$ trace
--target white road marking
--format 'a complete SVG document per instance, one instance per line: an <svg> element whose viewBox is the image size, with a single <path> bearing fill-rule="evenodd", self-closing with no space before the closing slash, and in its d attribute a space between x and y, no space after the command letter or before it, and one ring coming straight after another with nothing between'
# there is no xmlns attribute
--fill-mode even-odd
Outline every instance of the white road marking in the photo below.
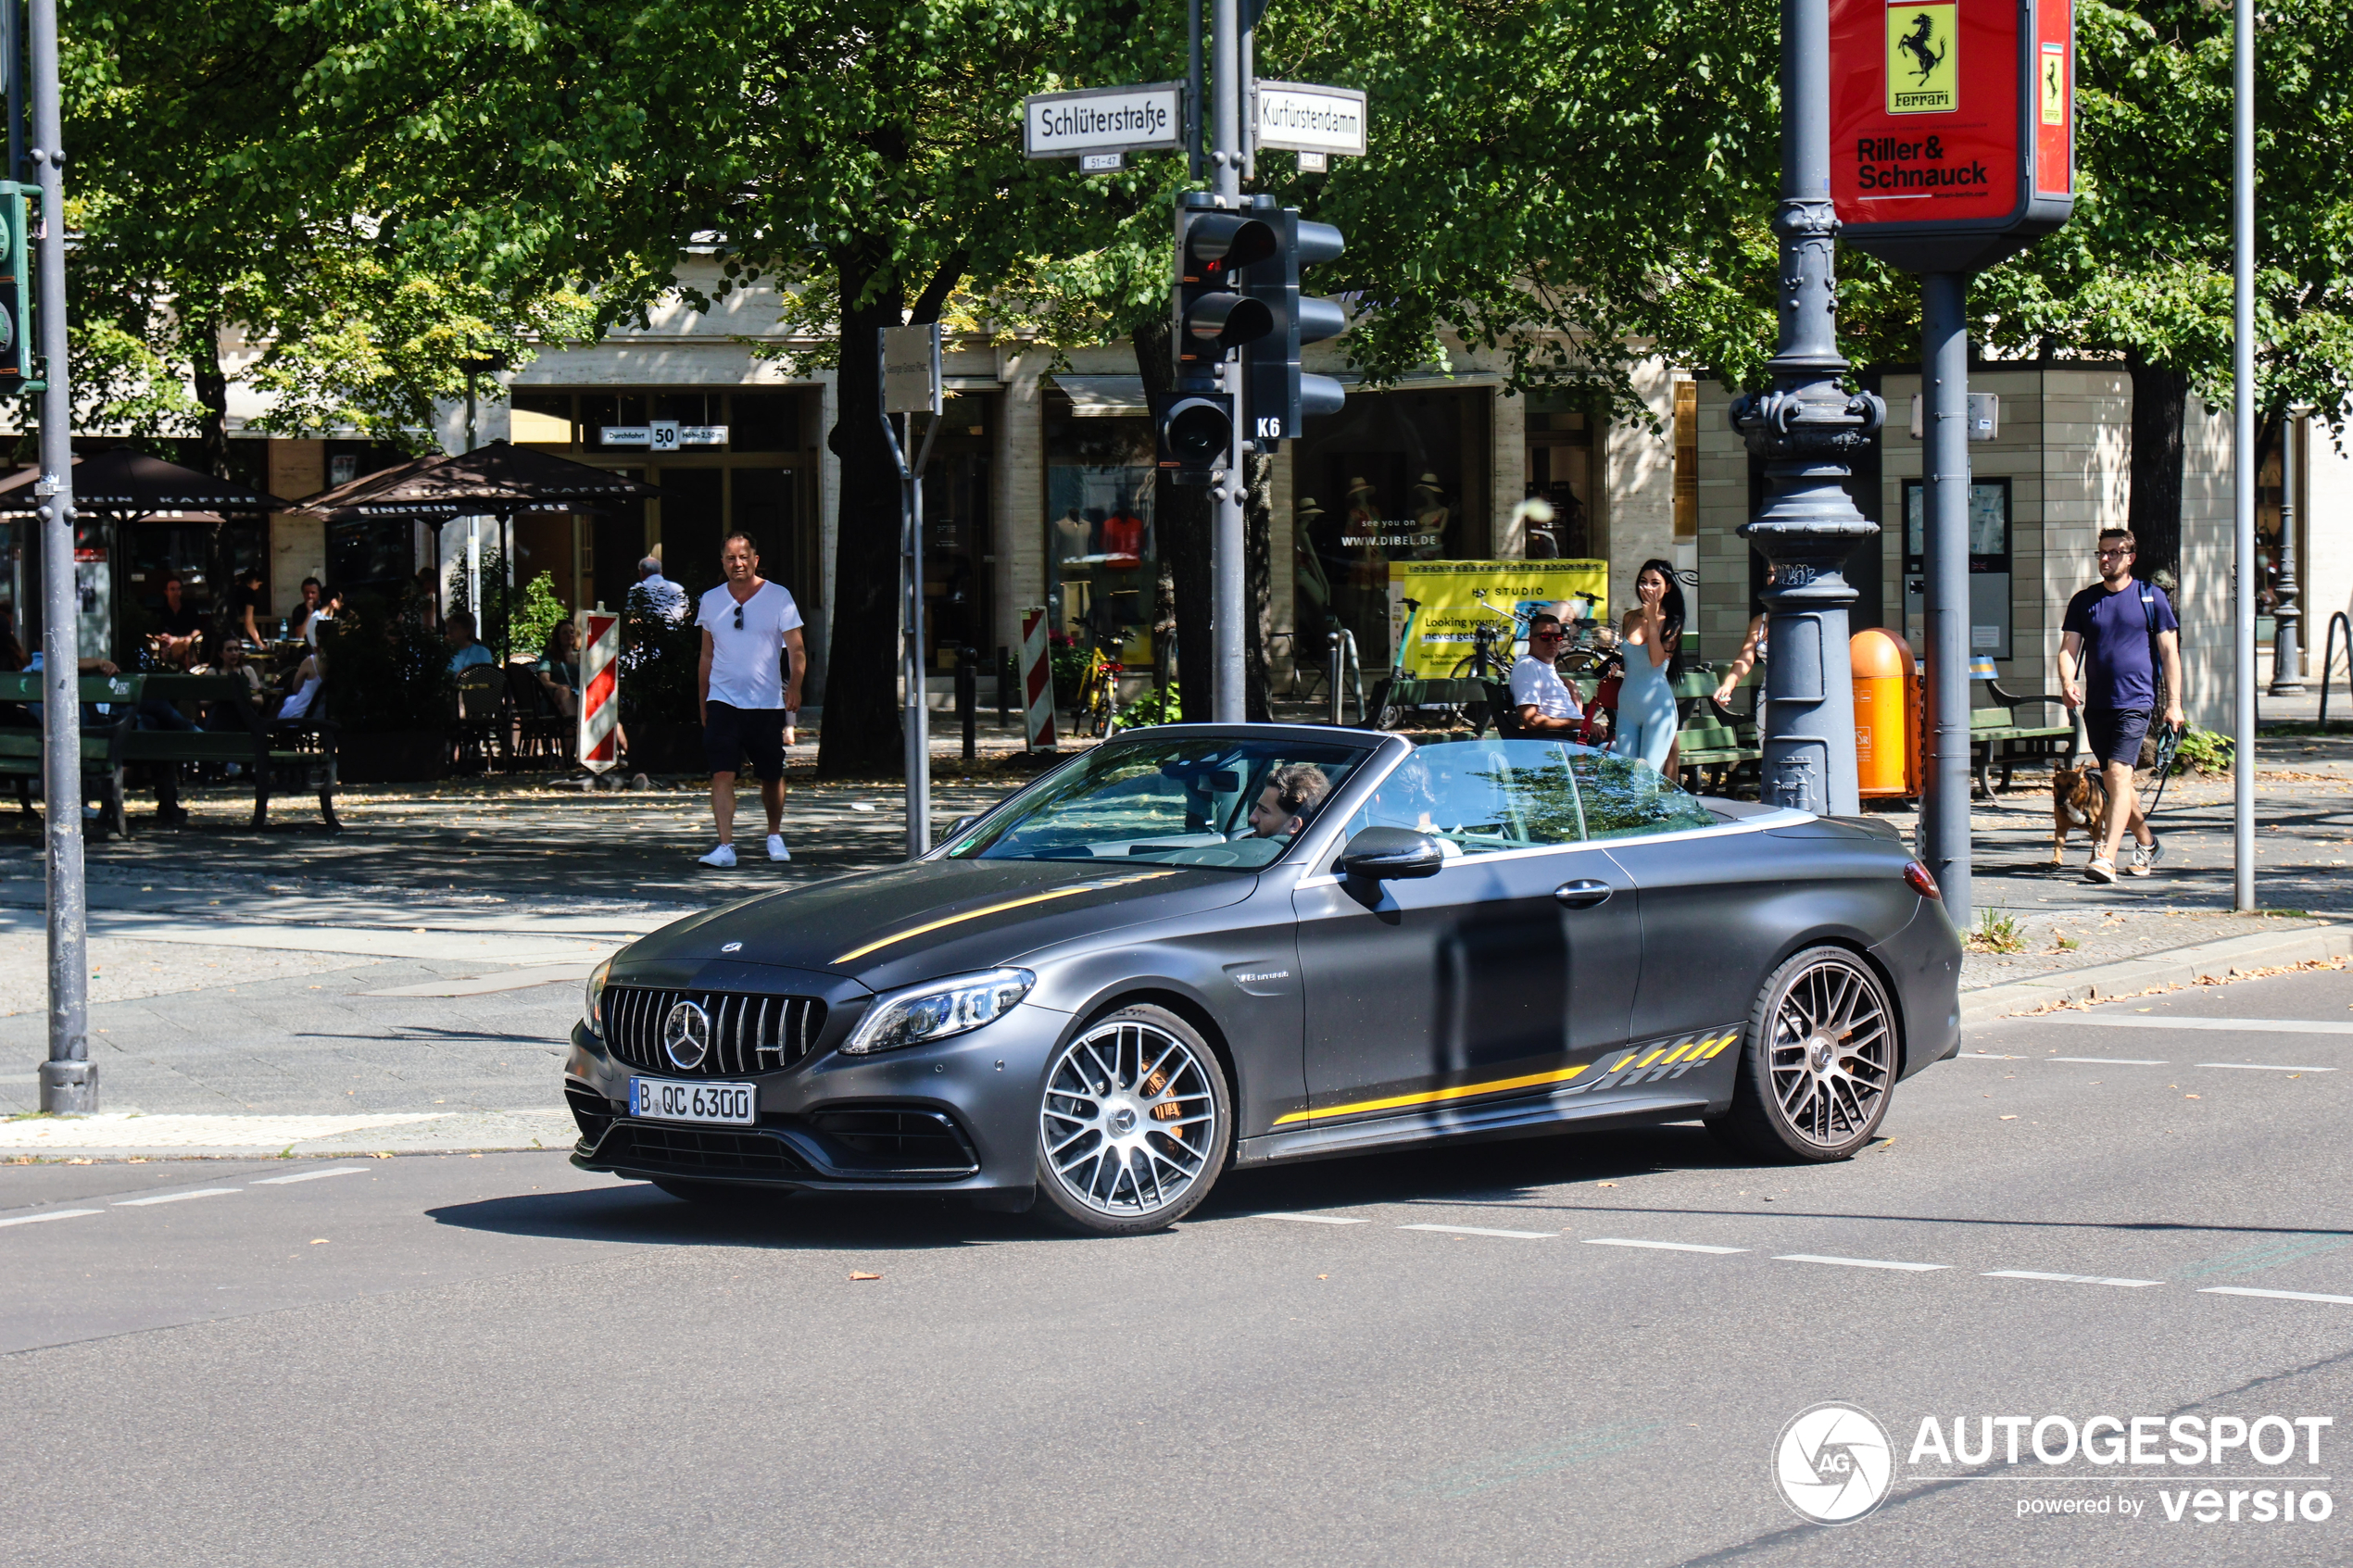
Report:
<svg viewBox="0 0 2353 1568"><path fill-rule="evenodd" d="M1628 1238L1584 1238L1584 1244L1669 1250L1722 1255L1744 1252L1749 1249L1742 1248Z"/></svg>
<svg viewBox="0 0 2353 1568"><path fill-rule="evenodd" d="M371 1168L351 1166L309 1171L290 1174L259 1179L252 1185L287 1185L345 1174L360 1173Z"/></svg>
<svg viewBox="0 0 2353 1568"><path fill-rule="evenodd" d="M1927 1272L1944 1270L1951 1266L1930 1263L1857 1259L1833 1256L1797 1254L1793 1255L1777 1255L1774 1261L1780 1261L1912 1272Z"/></svg>
<svg viewBox="0 0 2353 1568"><path fill-rule="evenodd" d="M2072 1057L2051 1057L2044 1060L2057 1062L2086 1063L2108 1065L2165 1065L2169 1063L2164 1060L2085 1058Z"/></svg>
<svg viewBox="0 0 2353 1568"><path fill-rule="evenodd" d="M2331 1073L2338 1069L2324 1067L2244 1063L2201 1062L2194 1065L2200 1068L2212 1068L2296 1073Z"/></svg>
<svg viewBox="0 0 2353 1568"><path fill-rule="evenodd" d="M1501 1229L1428 1224L1409 1224L1397 1227L1403 1230L1516 1239L1553 1239L1557 1233L1541 1233Z"/></svg>
<svg viewBox="0 0 2353 1568"><path fill-rule="evenodd" d="M2353 1305L2353 1297L2249 1287L2212 1286L2200 1288L2200 1292L2335 1304Z"/></svg>
<svg viewBox="0 0 2353 1568"><path fill-rule="evenodd" d="M1984 1272L1982 1277L1995 1277L2050 1282L2131 1287L2142 1287L2161 1285L2161 1281L2023 1271L2003 1270Z"/></svg>
<svg viewBox="0 0 2353 1568"><path fill-rule="evenodd" d="M147 1206L220 1195L233 1194L243 1189L233 1187L195 1189L159 1194L117 1202L110 1206Z"/></svg>
<svg viewBox="0 0 2353 1568"><path fill-rule="evenodd" d="M26 1224L66 1218L98 1214L104 1210L93 1209L70 1209L39 1212L31 1214L0 1219L0 1227Z"/></svg>
<svg viewBox="0 0 2353 1568"><path fill-rule="evenodd" d="M2334 1035L2353 1035L2353 1022L2271 1019L2191 1017L2158 1017L2135 1015L2087 1014L2063 1022L2114 1027Z"/></svg>
<svg viewBox="0 0 2353 1568"><path fill-rule="evenodd" d="M1263 1213L1253 1217L1262 1219L1339 1225L1364 1224L1371 1222L1365 1219L1302 1213Z"/></svg>
<svg viewBox="0 0 2353 1568"><path fill-rule="evenodd" d="M1980 1060L1993 1061L2021 1060L2030 1059L2021 1055L2006 1055L1978 1052L1968 1052L1951 1060Z"/></svg>

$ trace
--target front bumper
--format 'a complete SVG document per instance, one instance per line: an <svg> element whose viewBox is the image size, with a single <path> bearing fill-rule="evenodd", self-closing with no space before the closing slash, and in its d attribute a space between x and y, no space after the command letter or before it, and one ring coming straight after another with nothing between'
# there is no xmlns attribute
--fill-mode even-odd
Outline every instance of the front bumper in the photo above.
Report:
<svg viewBox="0 0 2353 1568"><path fill-rule="evenodd" d="M677 1177L812 1190L1023 1193L1036 1186L1037 1114L1047 1067L1073 1021L1071 1015L1025 1005L988 1025L936 1044L860 1058L826 1050L782 1071L728 1076L756 1085L757 1126L719 1127L629 1117L629 1077L648 1074L614 1059L583 1024L574 1024L563 1086L582 1135L571 1159L580 1168L635 1178Z"/></svg>

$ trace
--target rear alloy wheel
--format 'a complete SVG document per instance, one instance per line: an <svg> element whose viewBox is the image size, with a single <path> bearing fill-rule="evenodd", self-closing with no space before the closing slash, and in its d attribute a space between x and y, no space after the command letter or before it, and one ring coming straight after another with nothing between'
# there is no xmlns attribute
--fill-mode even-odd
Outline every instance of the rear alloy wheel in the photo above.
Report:
<svg viewBox="0 0 2353 1568"><path fill-rule="evenodd" d="M1866 962L1846 948L1823 946L1803 951L1782 963L1763 987L1747 1030L1732 1105L1724 1116L1708 1120L1709 1128L1748 1153L1777 1160L1819 1162L1847 1159L1870 1139L1886 1112L1896 1070L1896 1047L1892 1013L1883 986Z"/></svg>
<svg viewBox="0 0 2353 1568"><path fill-rule="evenodd" d="M1069 1227L1093 1236L1141 1235L1173 1223L1204 1199L1223 1169L1230 1144L1231 1103L1222 1067L1199 1034L1179 1017L1158 1006L1138 1005L1118 1010L1088 1025L1057 1057L1046 1079L1039 1114L1038 1190L1053 1216Z"/></svg>

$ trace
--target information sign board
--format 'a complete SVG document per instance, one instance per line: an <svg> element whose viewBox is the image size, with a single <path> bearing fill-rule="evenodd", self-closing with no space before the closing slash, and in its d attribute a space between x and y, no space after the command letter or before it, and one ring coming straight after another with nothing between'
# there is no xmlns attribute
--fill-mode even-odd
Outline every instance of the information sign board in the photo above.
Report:
<svg viewBox="0 0 2353 1568"><path fill-rule="evenodd" d="M1078 157L1083 155L1151 150L1182 150L1184 130L1183 82L1169 82L1110 87L1035 95L1025 99L1025 155L1030 158Z"/></svg>
<svg viewBox="0 0 2353 1568"><path fill-rule="evenodd" d="M1978 271L2067 220L2073 202L2072 0L1831 0L1831 193L1847 242L1908 270Z"/></svg>
<svg viewBox="0 0 2353 1568"><path fill-rule="evenodd" d="M881 331L883 360L883 409L886 414L923 412L937 415L942 409L940 337L937 323L885 329Z"/></svg>
<svg viewBox="0 0 2353 1568"><path fill-rule="evenodd" d="M1391 646L1403 634L1407 614L1403 600L1410 597L1421 607L1414 615L1412 639L1402 652L1404 673L1421 679L1449 678L1476 647L1476 629L1483 623L1500 634L1495 649L1506 666L1525 648L1514 646L1515 622L1499 611L1523 618L1543 609L1570 621L1585 619L1606 624L1609 563L1604 559L1548 558L1390 562L1388 567Z"/></svg>

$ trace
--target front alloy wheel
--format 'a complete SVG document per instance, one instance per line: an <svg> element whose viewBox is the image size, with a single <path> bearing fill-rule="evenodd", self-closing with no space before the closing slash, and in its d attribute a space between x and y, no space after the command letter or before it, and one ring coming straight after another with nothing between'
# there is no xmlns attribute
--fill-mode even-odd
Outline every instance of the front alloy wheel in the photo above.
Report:
<svg viewBox="0 0 2353 1568"><path fill-rule="evenodd" d="M1818 1162L1844 1160L1869 1140L1886 1112L1896 1070L1896 1046L1891 1010L1878 977L1861 958L1843 947L1820 947L1800 952L1780 966L1762 989L1747 1032L1732 1104L1726 1115L1709 1120L1709 1127L1748 1152L1775 1160Z"/></svg>
<svg viewBox="0 0 2353 1568"><path fill-rule="evenodd" d="M1055 1216L1073 1228L1098 1235L1139 1235L1172 1223L1203 1200L1225 1165L1230 1141L1230 1100L1222 1068L1199 1034L1173 1012L1141 1004L1118 1010L1087 1026L1056 1059L1045 1083L1039 1115L1039 1189Z"/></svg>

